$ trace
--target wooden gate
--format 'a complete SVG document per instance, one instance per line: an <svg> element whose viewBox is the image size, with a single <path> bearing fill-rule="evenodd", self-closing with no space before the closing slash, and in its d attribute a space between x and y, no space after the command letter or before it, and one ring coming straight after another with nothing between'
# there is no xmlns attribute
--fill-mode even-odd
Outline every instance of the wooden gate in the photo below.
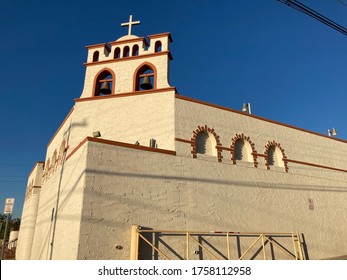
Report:
<svg viewBox="0 0 347 280"><path fill-rule="evenodd" d="M178 231L143 229L138 226L132 226L130 260L147 259L155 260L160 259L171 260L175 259L188 260L232 260L236 259L243 260L261 259L266 260L285 259L304 260L302 241L298 232L282 233L262 233L240 232L221 232L213 231L209 232L199 231Z"/></svg>

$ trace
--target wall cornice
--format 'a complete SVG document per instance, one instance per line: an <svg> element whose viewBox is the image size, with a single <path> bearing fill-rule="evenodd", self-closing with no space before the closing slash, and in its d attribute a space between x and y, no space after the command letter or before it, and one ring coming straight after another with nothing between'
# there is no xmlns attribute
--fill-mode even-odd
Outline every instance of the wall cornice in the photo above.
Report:
<svg viewBox="0 0 347 280"><path fill-rule="evenodd" d="M167 154L172 155L176 155L176 152L171 150L161 149L157 148L153 148L145 146L138 145L122 142L104 139L90 137L88 136L74 149L71 152L66 158L66 161L86 143L88 142L92 142L109 145L127 148L145 151Z"/></svg>
<svg viewBox="0 0 347 280"><path fill-rule="evenodd" d="M170 90L176 91L176 88L174 87L169 87L167 88L155 89L143 91L137 91L129 92L118 94L114 94L102 96L97 96L82 98L77 98L73 100L76 102L91 101L108 99L111 98L117 98L133 96L137 96L142 95L159 93L163 92L172 91Z"/></svg>

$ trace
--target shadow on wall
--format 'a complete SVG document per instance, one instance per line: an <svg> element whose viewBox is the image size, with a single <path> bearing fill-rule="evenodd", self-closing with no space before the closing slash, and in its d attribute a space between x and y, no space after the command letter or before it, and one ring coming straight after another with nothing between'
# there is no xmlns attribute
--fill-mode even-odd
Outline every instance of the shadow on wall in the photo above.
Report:
<svg viewBox="0 0 347 280"><path fill-rule="evenodd" d="M171 176L156 174L139 174L135 172L125 172L109 171L90 169L86 168L77 178L73 176L67 179L68 181L72 179L74 183L72 185L68 193L59 203L59 211L63 210L65 206L69 201L83 175L90 176L96 178L99 176L110 176L115 177L111 180L117 181L117 177L121 177L141 179L140 181L146 179L154 179L191 182L198 183L202 185L210 184L215 185L227 185L231 187L241 185L245 188L284 189L300 191L304 190L307 191L330 192L343 193L347 193L347 187L332 186L328 187L306 185L290 184L284 184L270 185L265 182L248 182L232 180L215 179L191 177L175 176ZM167 247L167 249L179 259L182 258L181 254L175 253L172 247L161 236L157 236L154 234L148 234L148 238L158 245L161 244ZM158 254L155 251L153 255L151 245L144 245L144 246L141 258L147 259L158 258ZM90 189L89 194L83 199L91 199L100 196L100 190L97 194L96 190ZM64 215L60 215L59 219L72 221L76 221L77 217L64 213ZM45 237L43 242L47 244L51 243L51 228ZM236 237L236 243L238 255L239 257L241 253L241 242ZM101 224L115 227L114 226L114 221L103 220ZM304 251L307 260L309 257L305 239L303 235ZM201 236L198 239L207 244L209 242ZM224 258L226 256L216 249L217 254ZM40 256L43 257L44 253L44 247L41 248ZM199 254L199 258L203 257L203 254L200 249ZM255 258L260 254L255 251L254 258ZM112 193L110 198L112 201ZM272 252L273 258L275 257Z"/></svg>
<svg viewBox="0 0 347 280"><path fill-rule="evenodd" d="M133 178L150 179L158 179L171 181L176 181L197 182L203 184L223 185L234 186L239 186L251 188L276 189L281 190L285 189L290 190L328 192L347 193L347 187L333 186L308 185L296 184L285 184L277 183L276 186L265 182L251 182L231 180L219 179L214 179L195 177L168 176L167 175L141 174L129 172L115 172L99 170L91 169L86 169L87 174L92 175L100 175L117 176Z"/></svg>

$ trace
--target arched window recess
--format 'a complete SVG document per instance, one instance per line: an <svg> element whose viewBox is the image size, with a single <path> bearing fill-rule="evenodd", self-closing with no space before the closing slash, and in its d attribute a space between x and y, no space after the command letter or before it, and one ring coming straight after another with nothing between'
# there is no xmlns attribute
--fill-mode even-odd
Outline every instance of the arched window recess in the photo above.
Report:
<svg viewBox="0 0 347 280"><path fill-rule="evenodd" d="M209 132L205 131L202 131L198 133L196 137L196 153L199 154L203 154L211 156L217 156L216 143L216 141L213 135Z"/></svg>
<svg viewBox="0 0 347 280"><path fill-rule="evenodd" d="M197 154L217 157L218 162L222 162L222 156L221 151L217 147L222 145L220 141L218 136L213 128L209 128L206 124L205 126L198 126L198 128L193 131L191 145L193 158L197 158Z"/></svg>
<svg viewBox="0 0 347 280"><path fill-rule="evenodd" d="M256 152L254 143L250 140L250 137L246 136L242 133L240 134L236 134L233 138L232 137L230 149L231 147L231 160L235 165L237 162L242 163L252 163L253 167L257 167L258 164L256 156L257 152Z"/></svg>

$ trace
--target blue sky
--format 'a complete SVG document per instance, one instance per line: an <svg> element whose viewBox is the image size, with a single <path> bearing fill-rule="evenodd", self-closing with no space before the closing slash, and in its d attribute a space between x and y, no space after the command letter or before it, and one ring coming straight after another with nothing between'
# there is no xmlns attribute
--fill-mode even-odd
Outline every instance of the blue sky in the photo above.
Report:
<svg viewBox="0 0 347 280"><path fill-rule="evenodd" d="M0 86L1 105L0 116L1 125L0 152L0 212L7 196L16 198L13 217L21 216L28 174L36 162L44 160L47 144L73 105L73 99L79 97L82 91L87 51L84 46L113 41L127 34L127 28L120 26L132 13L134 20L141 20L141 25L133 27L133 34L140 36L170 32L174 41L170 46L174 59L171 63L170 82L183 95L235 109L241 109L243 102L251 102L253 114L324 134L333 127L337 128L338 138L347 140L347 81L346 77L347 61L347 37L311 18L275 0L175 1L140 1L136 0L120 1L61 1L0 0ZM323 0L300 0L306 5L344 26L347 27L347 1Z"/></svg>

